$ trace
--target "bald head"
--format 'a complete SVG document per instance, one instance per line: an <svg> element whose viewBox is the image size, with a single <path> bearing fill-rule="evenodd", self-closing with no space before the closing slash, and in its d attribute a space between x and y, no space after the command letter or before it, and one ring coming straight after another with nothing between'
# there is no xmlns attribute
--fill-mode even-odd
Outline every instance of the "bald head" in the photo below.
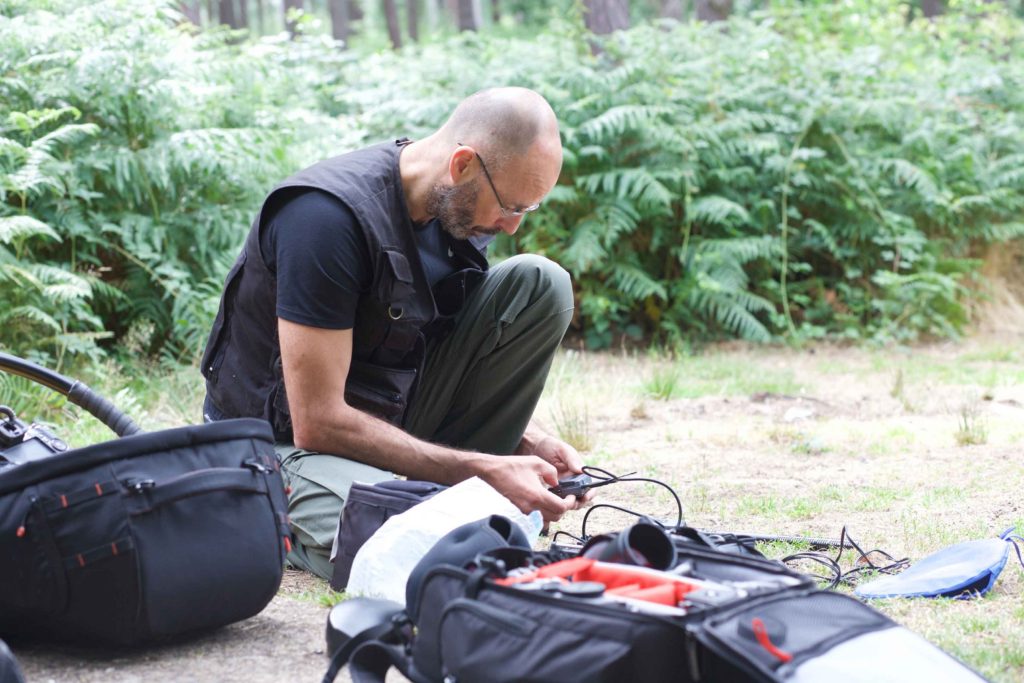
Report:
<svg viewBox="0 0 1024 683"><path fill-rule="evenodd" d="M557 118L547 101L535 91L518 87L504 87L479 91L462 101L437 134L451 144L459 143L470 145L494 158L497 165L512 158L525 156L532 151L547 155L557 152L560 159L561 149Z"/></svg>
<svg viewBox="0 0 1024 683"><path fill-rule="evenodd" d="M433 134L404 148L400 158L400 171L411 218L418 223L436 217L447 232L459 239L502 232L514 234L525 214L536 208L558 181L562 162L562 150L557 119L551 107L541 95L526 88L508 87L480 91L461 102L444 125Z"/></svg>

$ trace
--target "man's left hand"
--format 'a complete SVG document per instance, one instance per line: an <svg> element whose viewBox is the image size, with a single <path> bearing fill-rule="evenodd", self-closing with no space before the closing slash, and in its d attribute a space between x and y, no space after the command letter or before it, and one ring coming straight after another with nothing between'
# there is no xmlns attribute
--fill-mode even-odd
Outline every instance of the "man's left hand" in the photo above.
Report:
<svg viewBox="0 0 1024 683"><path fill-rule="evenodd" d="M569 444L553 436L546 435L532 445L529 453L539 457L555 467L560 479L576 474L582 473L583 459L575 448ZM576 505L577 509L590 503L595 493L594 489L590 489L577 499Z"/></svg>

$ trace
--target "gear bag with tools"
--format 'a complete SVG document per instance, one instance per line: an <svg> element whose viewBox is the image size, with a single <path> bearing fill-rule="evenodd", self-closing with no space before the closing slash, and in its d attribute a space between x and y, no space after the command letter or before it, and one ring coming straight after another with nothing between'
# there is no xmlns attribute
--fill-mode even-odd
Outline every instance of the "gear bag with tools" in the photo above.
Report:
<svg viewBox="0 0 1024 683"><path fill-rule="evenodd" d="M63 394L101 420L123 438L73 450L39 425L27 425L6 408L0 416L0 597L0 636L17 636L66 641L129 644L232 623L260 612L277 592L290 539L286 516L287 502L268 423L260 420L240 419L142 434L129 417L84 385L17 358L0 353L0 369L29 378Z"/></svg>
<svg viewBox="0 0 1024 683"><path fill-rule="evenodd" d="M873 609L846 595L817 589L813 580L772 561L678 542L662 528L642 523L583 547L581 555L560 560L545 552L535 552L499 532L510 522L493 517L453 531L434 546L410 577L406 605L357 597L334 608L328 623L328 645L333 658L324 681L331 681L347 661L354 683L381 682L392 665L416 683L500 683L516 681L658 682L883 682L902 683L918 680L952 683L979 683L985 680L960 662Z"/></svg>

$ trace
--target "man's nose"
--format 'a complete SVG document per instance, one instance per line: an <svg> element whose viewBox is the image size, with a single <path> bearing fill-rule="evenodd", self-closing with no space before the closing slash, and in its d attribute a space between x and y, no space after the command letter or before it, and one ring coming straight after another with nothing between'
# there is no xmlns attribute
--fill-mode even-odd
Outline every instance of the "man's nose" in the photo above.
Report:
<svg viewBox="0 0 1024 683"><path fill-rule="evenodd" d="M501 217L497 224L502 231L510 236L515 234L521 224L523 216L515 216L511 217Z"/></svg>

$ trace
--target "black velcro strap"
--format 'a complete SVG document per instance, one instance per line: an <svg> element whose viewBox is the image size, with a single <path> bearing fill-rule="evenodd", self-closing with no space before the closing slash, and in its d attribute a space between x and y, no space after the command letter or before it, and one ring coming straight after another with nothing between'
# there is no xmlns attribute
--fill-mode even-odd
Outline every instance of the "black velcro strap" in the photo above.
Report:
<svg viewBox="0 0 1024 683"><path fill-rule="evenodd" d="M39 498L39 503L44 511L48 514L52 514L66 508L107 495L120 492L123 488L118 481L95 482L91 487L79 489L68 493L60 493L52 494Z"/></svg>
<svg viewBox="0 0 1024 683"><path fill-rule="evenodd" d="M135 547L130 535L109 543L94 547L76 554L63 558L63 564L67 570L72 570L82 568L97 561L117 556L129 552Z"/></svg>

